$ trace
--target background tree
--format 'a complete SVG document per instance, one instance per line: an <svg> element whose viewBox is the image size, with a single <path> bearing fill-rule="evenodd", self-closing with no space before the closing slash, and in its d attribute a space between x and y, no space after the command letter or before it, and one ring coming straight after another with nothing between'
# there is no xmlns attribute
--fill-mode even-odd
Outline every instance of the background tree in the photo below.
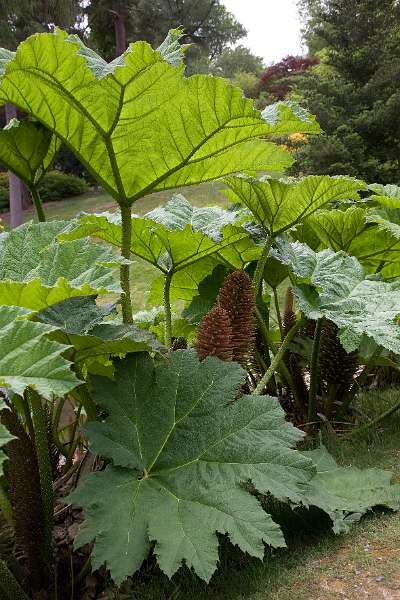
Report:
<svg viewBox="0 0 400 600"><path fill-rule="evenodd" d="M144 39L156 48L165 37L169 29L182 26L185 33L183 42L193 44L186 57L189 72L208 70L208 61L221 54L228 45L234 43L246 35L245 29L223 5L219 0L158 0L150 3L146 0L92 0L85 10L87 14L90 33L90 43L108 59L112 58L117 54L115 30L109 26L111 17L119 24L120 33L123 29L127 43Z"/></svg>
<svg viewBox="0 0 400 600"><path fill-rule="evenodd" d="M211 65L211 71L213 74L222 76L232 80L238 73L247 73L257 75L263 70L263 58L255 55L246 47L240 45L234 48L225 48L220 55L215 58Z"/></svg>
<svg viewBox="0 0 400 600"><path fill-rule="evenodd" d="M224 77L228 79L235 85L242 89L246 97L254 98L257 93L258 76L264 67L263 62L263 58L255 55L246 47L240 45L234 48L225 48L220 55L219 55L210 62L209 72L215 75Z"/></svg>
<svg viewBox="0 0 400 600"><path fill-rule="evenodd" d="M1 0L0 38L0 47L3 47L14 50L20 42L30 35L38 32L51 31L55 25L67 30L75 29L81 13L81 8L79 0Z"/></svg>
<svg viewBox="0 0 400 600"><path fill-rule="evenodd" d="M320 57L321 65L295 78L294 90L297 95L317 117L326 134L318 139L313 139L297 152L296 172L324 174L349 173L369 180L384 183L400 181L400 121L398 117L400 105L400 4L395 0L357 0L352 3L342 0L301 0L299 4L304 18L304 37L311 53Z"/></svg>
<svg viewBox="0 0 400 600"><path fill-rule="evenodd" d="M81 9L79 0L2 0L2 16L0 20L0 46L13 50L28 36L38 32L51 31L56 25L68 30L75 29ZM22 210L31 204L30 194L24 183L11 173L9 173L10 223L11 227L15 227L21 224L23 219ZM0 126L19 116L15 107L7 104L0 119Z"/></svg>
<svg viewBox="0 0 400 600"><path fill-rule="evenodd" d="M281 100L285 98L291 89L291 83L293 80L293 76L308 70L313 66L319 63L318 58L312 58L297 56L293 56L289 55L278 62L270 66L259 75L259 79L257 87L259 93L264 93L268 96L270 96L272 101Z"/></svg>

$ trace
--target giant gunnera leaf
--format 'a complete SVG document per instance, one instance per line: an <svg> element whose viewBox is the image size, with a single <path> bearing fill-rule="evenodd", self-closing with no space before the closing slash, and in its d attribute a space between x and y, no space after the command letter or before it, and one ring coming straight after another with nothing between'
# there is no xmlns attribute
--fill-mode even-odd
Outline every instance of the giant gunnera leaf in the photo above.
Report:
<svg viewBox="0 0 400 600"><path fill-rule="evenodd" d="M318 210L334 201L351 199L355 200L359 199L358 191L368 188L363 182L349 177L310 176L294 183L287 183L273 179L262 180L246 177L231 177L225 180L230 189L227 194L232 201L241 203L248 207L257 222L270 234L277 235L288 230L298 224Z"/></svg>
<svg viewBox="0 0 400 600"><path fill-rule="evenodd" d="M63 396L78 385L79 381L71 370L71 363L61 356L69 346L49 340L46 336L56 328L46 324L33 322L22 318L29 312L18 307L0 306L0 386L7 387L21 395L28 386L32 387L44 397L50 399L52 395Z"/></svg>
<svg viewBox="0 0 400 600"><path fill-rule="evenodd" d="M329 515L333 524L333 529L335 533L347 532L353 523L358 520L371 509L378 506L396 510L400 510L400 485L391 485L392 473L384 470L374 468L370 469L360 469L356 467L339 467L334 459L323 446L315 450L303 452L306 456L312 459L317 469L317 473L306 487L304 503L317 506Z"/></svg>
<svg viewBox="0 0 400 600"><path fill-rule="evenodd" d="M313 476L312 462L293 448L303 434L287 422L277 400L267 396L238 396L246 374L238 364L223 362L213 357L200 362L195 351L176 351L167 358L153 360L146 354L131 355L118 363L115 380L99 377L93 379L93 398L108 415L102 423L91 423L86 430L93 450L112 461L107 470L89 475L69 499L73 503L84 507L86 519L75 543L78 547L95 539L92 561L94 569L105 563L117 584L139 569L153 546L161 569L170 577L185 563L208 582L218 562L218 533L227 533L232 543L251 555L263 558L265 543L275 547L284 546L285 542L279 527L242 484L250 481L260 493L272 492L276 497L301 502L303 485Z"/></svg>
<svg viewBox="0 0 400 600"><path fill-rule="evenodd" d="M246 231L234 225L236 214L218 207L200 208L193 207L181 194L173 197L165 206L157 208L140 218L133 214L132 223L132 237L131 252L153 265L165 273L176 273L209 256L215 254L223 249L249 237ZM83 213L71 224L67 231L62 232L58 237L63 240L75 240L90 235L101 239L117 247L121 246L122 234L121 219L118 213L87 214Z"/></svg>
<svg viewBox="0 0 400 600"><path fill-rule="evenodd" d="M253 101L245 98L241 90L232 86L222 78L199 75L185 77L183 63L170 43L155 51L145 42L132 43L125 53L108 64L92 50L88 49L77 37L58 30L54 33L35 34L20 44L15 52L0 51L0 103L10 102L36 118L64 142L110 194L122 204L130 203L151 192L204 182L237 172L265 170L282 171L294 161L288 151L261 138L294 129L298 123L301 132L319 132L315 121L289 107L278 108L264 118L254 107ZM286 118L291 123L285 128Z"/></svg>
<svg viewBox="0 0 400 600"><path fill-rule="evenodd" d="M357 349L364 335L373 339L376 344L398 354L400 353L400 328L396 319L400 311L400 290L398 284L382 281L376 276L369 277L356 258L340 252L336 253L329 248L316 253L305 245L298 242L292 243L280 239L278 243L279 251L276 255L283 263L288 265L295 277L296 284L293 289L300 309L307 317L315 320L325 318L333 321L339 328L339 337L347 353Z"/></svg>
<svg viewBox="0 0 400 600"><path fill-rule="evenodd" d="M116 279L114 269L119 265L120 259L109 248L86 239L68 241L60 243L55 237L68 225L63 221L53 221L39 224L27 223L3 235L0 241L0 304L19 306L36 310L40 310L70 297L115 292L120 290Z"/></svg>
<svg viewBox="0 0 400 600"><path fill-rule="evenodd" d="M16 119L12 119L3 129L0 129L0 163L5 167L13 172L27 184L31 188L39 183L43 177L46 171L51 164L60 146L60 142L52 132L45 128L41 123L28 120L20 121Z"/></svg>

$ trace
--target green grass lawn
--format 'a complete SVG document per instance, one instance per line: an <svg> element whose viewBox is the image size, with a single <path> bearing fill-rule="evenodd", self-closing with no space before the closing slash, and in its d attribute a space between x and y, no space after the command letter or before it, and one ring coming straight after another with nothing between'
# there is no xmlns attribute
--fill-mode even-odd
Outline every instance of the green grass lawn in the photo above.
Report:
<svg viewBox="0 0 400 600"><path fill-rule="evenodd" d="M62 201L47 203L43 205L48 219L69 219L75 216L80 212L99 212L107 210L113 210L117 208L115 203L109 194L101 191L97 192L93 191L80 196L71 198ZM199 207L217 204L221 206L227 205L228 201L222 193L222 186L218 182L185 188L184 195L192 204ZM177 191L160 192L149 195L135 202L132 207L132 212L139 215L143 215L158 206L166 203ZM36 216L33 207L28 210L24 211L24 221L35 220ZM0 215L6 225L9 220L8 212Z"/></svg>

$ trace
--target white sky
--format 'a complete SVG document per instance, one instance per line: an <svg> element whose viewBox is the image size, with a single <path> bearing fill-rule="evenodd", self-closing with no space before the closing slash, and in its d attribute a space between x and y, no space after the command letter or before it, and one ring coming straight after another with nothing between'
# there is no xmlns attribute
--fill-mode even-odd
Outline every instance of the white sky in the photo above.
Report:
<svg viewBox="0 0 400 600"><path fill-rule="evenodd" d="M288 55L298 55L303 53L300 34L301 24L296 5L296 0L223 0L222 2L228 10L234 14L238 20L248 31L248 36L238 43L249 47L253 54L263 57L266 65L276 62Z"/></svg>

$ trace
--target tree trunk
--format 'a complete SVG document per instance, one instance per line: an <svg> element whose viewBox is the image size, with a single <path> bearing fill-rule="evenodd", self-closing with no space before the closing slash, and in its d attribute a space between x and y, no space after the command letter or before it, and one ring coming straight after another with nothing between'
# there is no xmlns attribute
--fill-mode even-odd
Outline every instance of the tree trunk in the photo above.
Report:
<svg viewBox="0 0 400 600"><path fill-rule="evenodd" d="M22 191L22 209L25 210L29 208L32 208L32 199L31 194L25 183L21 181Z"/></svg>
<svg viewBox="0 0 400 600"><path fill-rule="evenodd" d="M125 20L121 10L121 4L120 0L113 0L112 7L114 18L115 39L116 45L116 57L117 57L124 53L126 49L126 33Z"/></svg>
<svg viewBox="0 0 400 600"><path fill-rule="evenodd" d="M23 188L22 181L15 175L9 171L9 192L10 214L10 227L14 228L22 224L23 220L23 211L22 207L23 197ZM17 111L16 107L10 104L5 104L6 124L13 118L17 118Z"/></svg>

